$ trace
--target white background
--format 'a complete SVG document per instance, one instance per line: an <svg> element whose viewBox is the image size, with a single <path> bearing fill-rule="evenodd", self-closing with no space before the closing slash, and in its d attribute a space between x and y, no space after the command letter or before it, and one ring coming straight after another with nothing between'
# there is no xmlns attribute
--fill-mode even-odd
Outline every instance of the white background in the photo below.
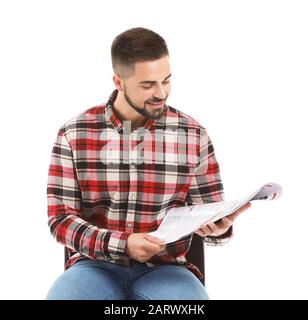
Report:
<svg viewBox="0 0 308 320"><path fill-rule="evenodd" d="M306 1L172 1L158 0L150 2L140 1L23 1L5 0L0 2L0 44L1 170L0 299L44 299L51 284L63 270L63 248L52 239L47 224L46 181L52 145L61 125L74 116L90 107L105 102L113 89L110 50L111 42L117 34L132 27L141 26L152 29L164 37L169 46L173 87L168 104L194 117L206 127L212 139L221 168L227 199L236 198L270 181L281 183L285 194L277 201L256 203L236 221L234 239L223 248L206 247L206 276L209 295L213 299L307 299L307 179L307 128L308 89L308 10Z"/></svg>

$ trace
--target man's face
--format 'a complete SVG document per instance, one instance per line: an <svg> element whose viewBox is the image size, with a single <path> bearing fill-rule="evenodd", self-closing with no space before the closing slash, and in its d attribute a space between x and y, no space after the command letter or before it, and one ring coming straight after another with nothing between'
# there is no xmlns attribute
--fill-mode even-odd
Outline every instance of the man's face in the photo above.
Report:
<svg viewBox="0 0 308 320"><path fill-rule="evenodd" d="M135 63L134 75L124 81L124 96L128 104L137 112L146 118L157 119L163 114L165 103L171 91L170 77L171 75L168 55L162 58L154 61L139 62Z"/></svg>

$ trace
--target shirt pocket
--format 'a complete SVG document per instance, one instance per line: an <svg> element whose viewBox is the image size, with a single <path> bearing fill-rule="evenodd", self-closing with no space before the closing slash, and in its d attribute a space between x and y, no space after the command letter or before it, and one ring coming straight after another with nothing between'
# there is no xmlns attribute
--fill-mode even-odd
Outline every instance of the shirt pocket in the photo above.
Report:
<svg viewBox="0 0 308 320"><path fill-rule="evenodd" d="M175 202L180 204L184 204L189 189L191 180L194 173L195 166L192 164L188 164L180 165L176 164L174 165L166 165L166 169L164 179L164 191L162 197L162 202L164 203L168 202L170 206Z"/></svg>

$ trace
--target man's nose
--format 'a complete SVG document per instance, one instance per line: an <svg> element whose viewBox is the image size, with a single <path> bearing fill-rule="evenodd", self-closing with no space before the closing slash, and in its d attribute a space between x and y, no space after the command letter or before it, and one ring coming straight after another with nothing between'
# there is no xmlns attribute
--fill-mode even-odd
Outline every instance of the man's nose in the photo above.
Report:
<svg viewBox="0 0 308 320"><path fill-rule="evenodd" d="M165 99L167 94L166 95L166 90L163 86L159 85L157 85L154 92L154 97L157 99L163 100Z"/></svg>

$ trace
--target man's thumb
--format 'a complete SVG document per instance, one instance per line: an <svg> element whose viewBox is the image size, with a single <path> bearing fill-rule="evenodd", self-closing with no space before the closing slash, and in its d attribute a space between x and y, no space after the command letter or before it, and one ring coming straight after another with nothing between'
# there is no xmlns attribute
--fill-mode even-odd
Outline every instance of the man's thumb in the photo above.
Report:
<svg viewBox="0 0 308 320"><path fill-rule="evenodd" d="M164 245L164 241L160 239L155 237L148 234L144 234L144 239L146 239L146 240L154 243L160 245Z"/></svg>

